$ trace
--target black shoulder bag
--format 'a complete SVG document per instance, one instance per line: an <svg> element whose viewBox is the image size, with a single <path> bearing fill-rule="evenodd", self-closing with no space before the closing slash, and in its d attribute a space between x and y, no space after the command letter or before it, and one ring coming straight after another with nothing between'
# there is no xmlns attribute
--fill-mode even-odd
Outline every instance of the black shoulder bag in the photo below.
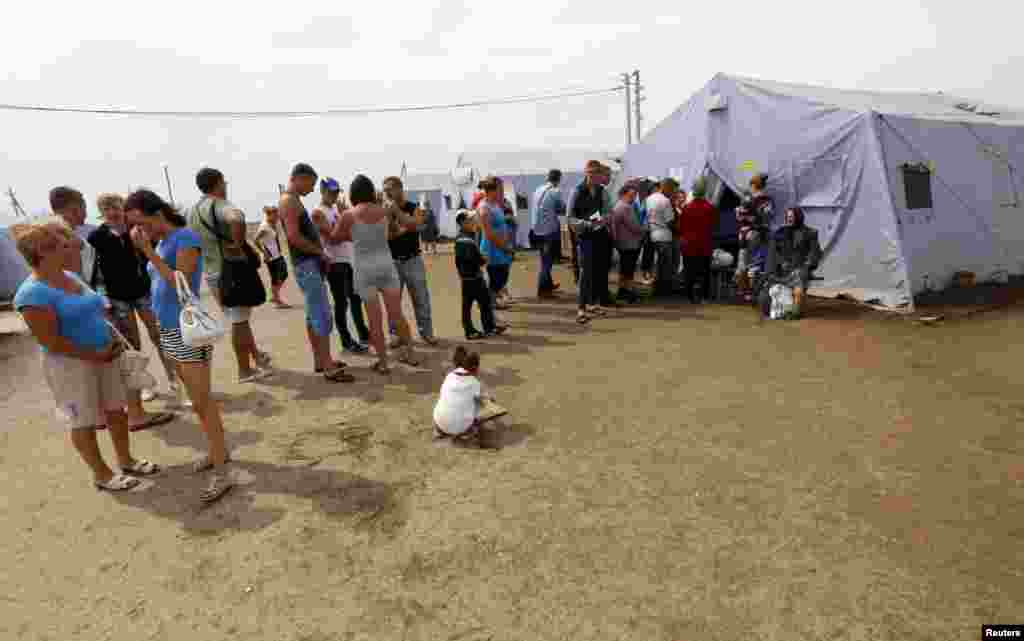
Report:
<svg viewBox="0 0 1024 641"><path fill-rule="evenodd" d="M233 257L225 255L223 242L227 239L219 232L219 223L216 213L217 200L213 200L211 209L213 228L200 216L201 223L217 238L222 257L223 265L220 280L221 303L225 308L246 307L257 307L264 304L267 299L266 291L259 273L260 259L246 240L242 245L244 257Z"/></svg>

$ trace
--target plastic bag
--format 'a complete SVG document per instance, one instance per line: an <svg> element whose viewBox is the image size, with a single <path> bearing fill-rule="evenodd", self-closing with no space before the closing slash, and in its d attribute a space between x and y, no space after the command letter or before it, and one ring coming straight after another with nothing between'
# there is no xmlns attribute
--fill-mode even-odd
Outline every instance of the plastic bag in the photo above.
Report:
<svg viewBox="0 0 1024 641"><path fill-rule="evenodd" d="M715 249L712 256L712 265L716 268L727 268L732 266L734 262L734 257L730 253L720 249Z"/></svg>
<svg viewBox="0 0 1024 641"><path fill-rule="evenodd" d="M795 306L792 288L779 284L775 284L769 290L769 295L771 300L770 313L770 318L774 320L784 318L793 311Z"/></svg>

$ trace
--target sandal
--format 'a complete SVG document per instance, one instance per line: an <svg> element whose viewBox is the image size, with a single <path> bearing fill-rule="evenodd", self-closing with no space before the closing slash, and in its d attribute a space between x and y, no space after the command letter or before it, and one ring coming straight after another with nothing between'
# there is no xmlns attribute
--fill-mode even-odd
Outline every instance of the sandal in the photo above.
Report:
<svg viewBox="0 0 1024 641"><path fill-rule="evenodd" d="M98 490L114 492L128 491L137 487L140 483L139 479L122 474L115 474L112 478L104 482L94 481L95 486Z"/></svg>
<svg viewBox="0 0 1024 641"><path fill-rule="evenodd" d="M210 461L208 456L194 462L192 466L192 474L199 474L211 469L216 466ZM225 464L233 462L229 454L225 459Z"/></svg>
<svg viewBox="0 0 1024 641"><path fill-rule="evenodd" d="M324 379L332 383L351 383L355 381L355 378L351 375L345 372L343 368L337 368L323 374Z"/></svg>
<svg viewBox="0 0 1024 641"><path fill-rule="evenodd" d="M342 361L334 361L333 363L327 371L347 368L348 364ZM321 374L325 372L324 368L314 368L314 373Z"/></svg>
<svg viewBox="0 0 1024 641"><path fill-rule="evenodd" d="M225 473L216 473L211 476L210 482L206 489L200 495L200 500L204 503L208 504L216 501L224 496L235 485Z"/></svg>
<svg viewBox="0 0 1024 641"><path fill-rule="evenodd" d="M417 360L414 355L410 353L402 356L397 359L400 363L407 365L411 367L420 367L421 361Z"/></svg>
<svg viewBox="0 0 1024 641"><path fill-rule="evenodd" d="M387 375L391 373L391 370L389 366L386 361L377 361L371 366L371 370L372 370L383 375Z"/></svg>
<svg viewBox="0 0 1024 641"><path fill-rule="evenodd" d="M123 475L138 477L147 477L156 475L162 472L162 468L156 464L144 459L138 459L133 461L131 465L121 467L121 471Z"/></svg>
<svg viewBox="0 0 1024 641"><path fill-rule="evenodd" d="M129 425L129 432L135 432L163 425L173 421L176 417L175 413L167 412L162 412L154 414L148 415L147 419L142 423L135 425Z"/></svg>

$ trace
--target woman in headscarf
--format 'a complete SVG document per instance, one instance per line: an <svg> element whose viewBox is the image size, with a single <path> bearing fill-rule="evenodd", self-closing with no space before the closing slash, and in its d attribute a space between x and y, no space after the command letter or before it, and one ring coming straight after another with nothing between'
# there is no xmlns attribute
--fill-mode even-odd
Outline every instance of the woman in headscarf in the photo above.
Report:
<svg viewBox="0 0 1024 641"><path fill-rule="evenodd" d="M803 211L797 207L786 209L785 224L772 235L768 250L765 282L760 291L759 300L763 313L770 308L771 301L768 292L771 285L779 284L792 288L795 314L799 315L804 295L807 289L811 274L820 262L822 255L817 229L806 226Z"/></svg>

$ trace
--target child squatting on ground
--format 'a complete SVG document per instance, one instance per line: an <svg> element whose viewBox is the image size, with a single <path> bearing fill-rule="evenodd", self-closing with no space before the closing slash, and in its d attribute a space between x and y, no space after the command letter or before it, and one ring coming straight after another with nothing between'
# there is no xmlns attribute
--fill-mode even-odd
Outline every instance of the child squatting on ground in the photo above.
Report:
<svg viewBox="0 0 1024 641"><path fill-rule="evenodd" d="M483 395L482 383L478 377L480 362L479 354L468 351L460 345L455 351L452 360L456 368L447 375L440 391L440 396L433 413L435 438L442 439L449 438L461 440L477 437L479 445L484 446L481 440L481 425L491 418L496 418L498 414L491 412L487 412L492 416L481 418L481 409L493 400Z"/></svg>

